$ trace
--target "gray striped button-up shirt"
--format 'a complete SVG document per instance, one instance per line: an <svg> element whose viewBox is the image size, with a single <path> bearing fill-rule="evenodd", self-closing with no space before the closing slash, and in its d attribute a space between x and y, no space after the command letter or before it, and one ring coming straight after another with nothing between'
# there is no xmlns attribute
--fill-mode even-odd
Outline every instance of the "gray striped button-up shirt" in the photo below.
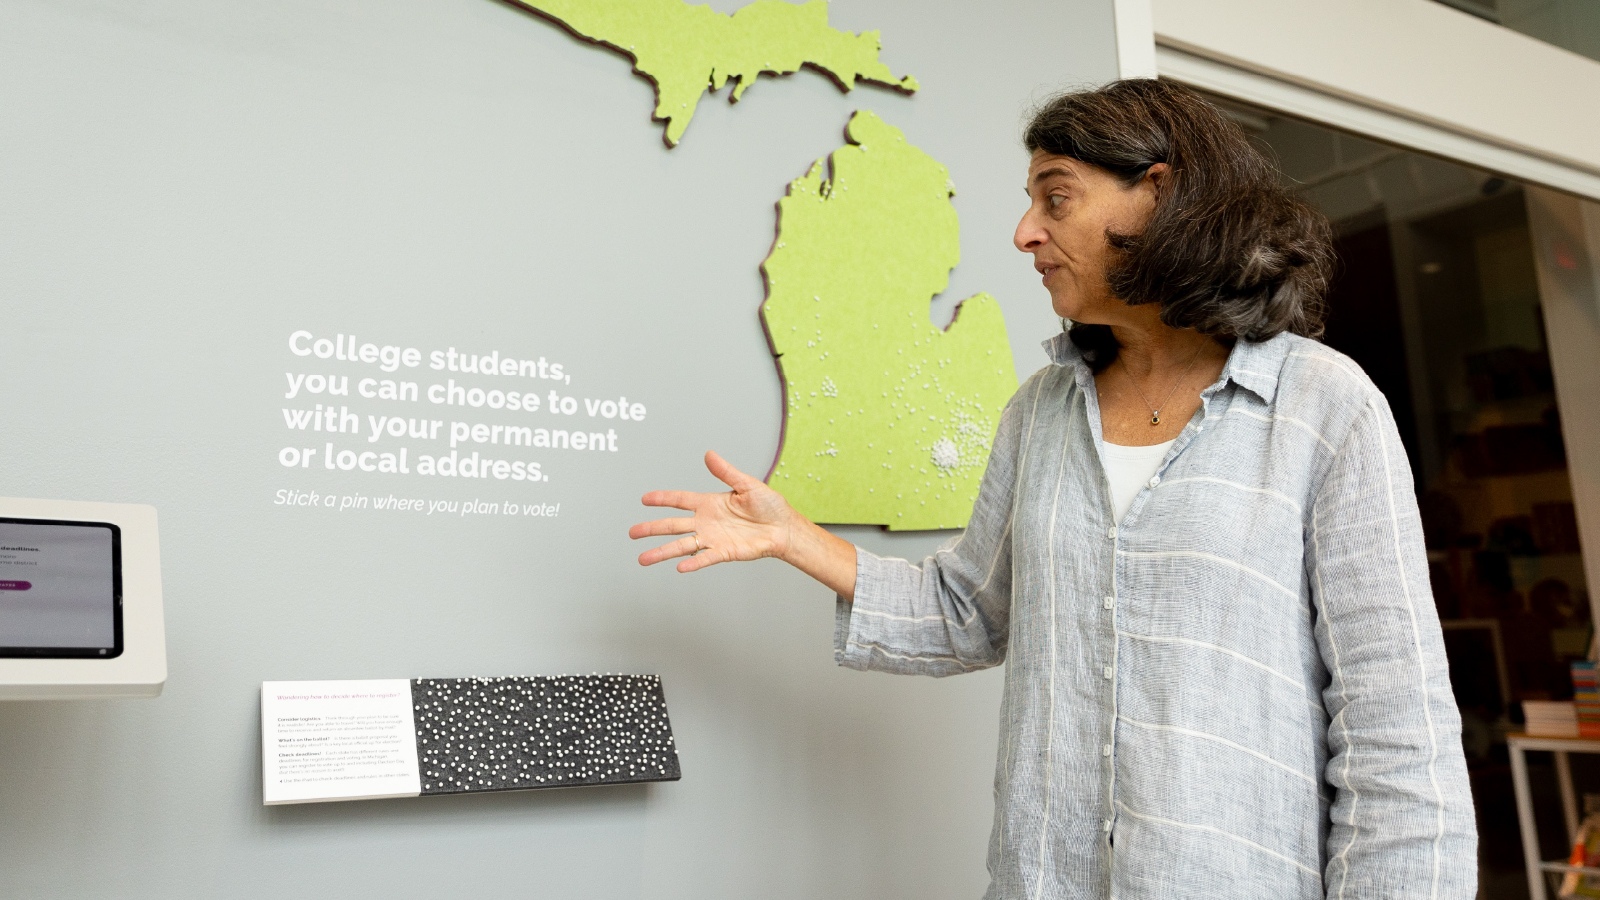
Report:
<svg viewBox="0 0 1600 900"><path fill-rule="evenodd" d="M1231 900L1471 898L1476 894L1476 837L1471 797L1407 459L1384 397L1350 359L1314 341L1288 335L1234 346L1222 375L1125 516L1114 526L1093 375L1064 334L1045 344L1055 362L1026 381L1005 410L969 527L961 537L920 564L859 552L855 602L839 606L835 656L846 667L943 676L1007 663L987 898L1225 898Z"/></svg>

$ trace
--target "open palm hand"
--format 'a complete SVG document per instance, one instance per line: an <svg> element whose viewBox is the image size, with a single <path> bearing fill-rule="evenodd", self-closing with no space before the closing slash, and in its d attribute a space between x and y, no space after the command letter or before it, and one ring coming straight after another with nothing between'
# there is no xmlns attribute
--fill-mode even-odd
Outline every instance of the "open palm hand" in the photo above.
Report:
<svg viewBox="0 0 1600 900"><path fill-rule="evenodd" d="M798 515L781 495L759 480L737 469L714 452L706 452L705 461L708 470L732 490L719 493L701 493L682 491L651 491L641 499L646 506L675 508L691 512L692 516L664 518L633 525L628 534L632 539L668 535L681 535L677 539L641 553L638 561L645 566L676 557L685 557L676 565L679 572L690 572L723 562L771 557L784 559L791 548Z"/></svg>

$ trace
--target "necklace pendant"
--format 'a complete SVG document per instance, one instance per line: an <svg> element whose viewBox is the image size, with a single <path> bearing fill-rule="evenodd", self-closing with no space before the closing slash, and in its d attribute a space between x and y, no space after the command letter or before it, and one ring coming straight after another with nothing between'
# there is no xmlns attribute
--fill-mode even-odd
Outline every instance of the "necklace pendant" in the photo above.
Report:
<svg viewBox="0 0 1600 900"><path fill-rule="evenodd" d="M1159 425L1159 411L1153 413L1151 421L1152 426Z"/></svg>

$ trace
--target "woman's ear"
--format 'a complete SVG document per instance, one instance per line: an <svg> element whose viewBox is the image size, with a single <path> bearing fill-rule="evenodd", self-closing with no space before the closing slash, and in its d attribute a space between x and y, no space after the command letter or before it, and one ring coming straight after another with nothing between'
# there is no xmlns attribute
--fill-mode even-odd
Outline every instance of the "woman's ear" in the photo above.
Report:
<svg viewBox="0 0 1600 900"><path fill-rule="evenodd" d="M1169 164L1162 162L1158 162L1148 166L1143 177L1149 181L1154 192L1157 203L1168 186L1168 182L1171 176L1171 168Z"/></svg>

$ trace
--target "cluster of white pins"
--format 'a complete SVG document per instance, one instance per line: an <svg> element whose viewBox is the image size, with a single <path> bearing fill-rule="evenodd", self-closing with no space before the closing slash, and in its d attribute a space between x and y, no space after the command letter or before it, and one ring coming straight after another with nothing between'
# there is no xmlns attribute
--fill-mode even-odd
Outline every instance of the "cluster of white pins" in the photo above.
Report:
<svg viewBox="0 0 1600 900"><path fill-rule="evenodd" d="M680 775L659 676L597 675L581 676L420 679L412 683L423 793L505 790L619 782L675 779Z"/></svg>

